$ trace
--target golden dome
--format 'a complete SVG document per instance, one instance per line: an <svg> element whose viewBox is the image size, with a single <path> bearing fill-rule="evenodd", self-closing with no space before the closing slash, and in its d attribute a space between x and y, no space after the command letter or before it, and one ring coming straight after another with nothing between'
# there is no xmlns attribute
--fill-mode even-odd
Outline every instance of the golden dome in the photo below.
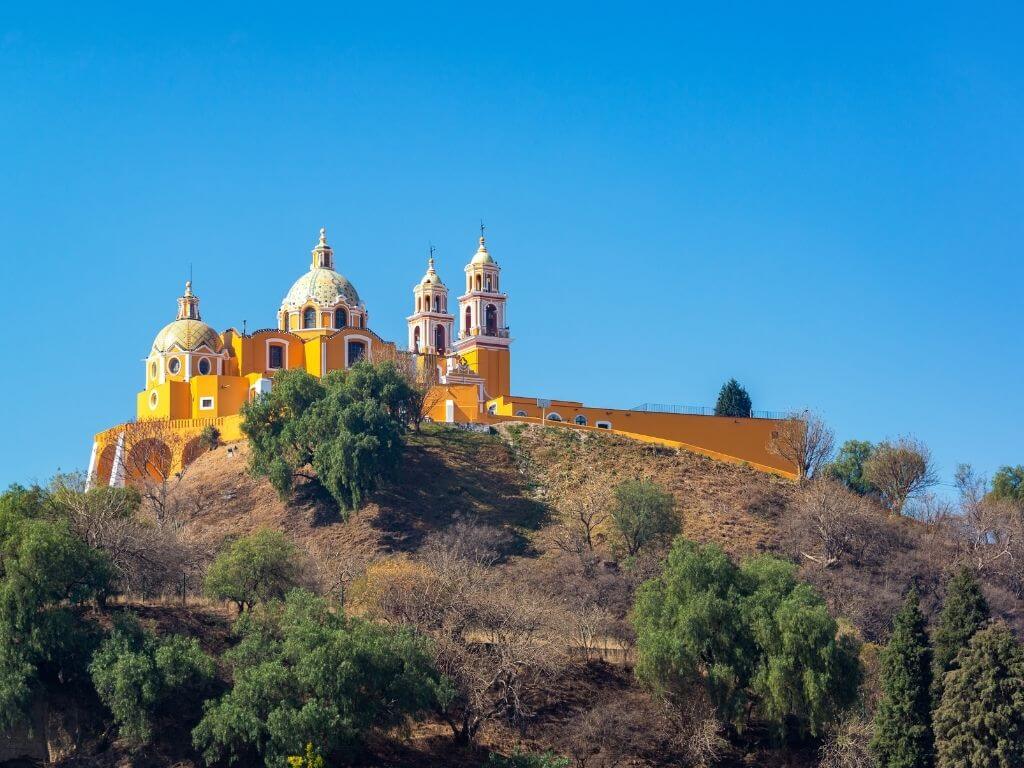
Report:
<svg viewBox="0 0 1024 768"><path fill-rule="evenodd" d="M477 251L471 260L471 264L475 265L488 264L493 264L495 263L488 251L485 244L485 239L482 235L479 239L479 246Z"/></svg>
<svg viewBox="0 0 1024 768"><path fill-rule="evenodd" d="M220 351L222 347L220 336L213 328L200 320L194 319L177 319L166 326L159 332L153 343L153 351L164 353L177 346L184 351L194 351L205 345L213 351Z"/></svg>

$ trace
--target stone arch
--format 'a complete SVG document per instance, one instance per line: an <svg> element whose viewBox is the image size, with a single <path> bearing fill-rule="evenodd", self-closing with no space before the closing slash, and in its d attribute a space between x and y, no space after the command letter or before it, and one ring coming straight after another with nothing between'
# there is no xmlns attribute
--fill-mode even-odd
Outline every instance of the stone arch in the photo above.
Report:
<svg viewBox="0 0 1024 768"><path fill-rule="evenodd" d="M100 452L95 470L95 475L92 482L96 486L108 485L112 477L114 466L114 461L116 454L116 446L113 442L104 446Z"/></svg>
<svg viewBox="0 0 1024 768"><path fill-rule="evenodd" d="M149 481L164 482L170 475L172 460L172 452L170 447L162 440L155 438L148 438L139 441L129 448L126 463L126 481L144 482Z"/></svg>

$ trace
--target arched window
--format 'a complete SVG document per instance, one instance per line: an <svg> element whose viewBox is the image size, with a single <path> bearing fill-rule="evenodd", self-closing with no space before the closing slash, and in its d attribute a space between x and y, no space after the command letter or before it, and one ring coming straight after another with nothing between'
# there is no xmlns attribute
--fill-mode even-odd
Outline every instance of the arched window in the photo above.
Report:
<svg viewBox="0 0 1024 768"><path fill-rule="evenodd" d="M482 286L481 283L481 275L477 273L476 278L476 290L480 291Z"/></svg>
<svg viewBox="0 0 1024 768"><path fill-rule="evenodd" d="M316 309L309 307L303 311L303 328L307 329L316 327Z"/></svg>
<svg viewBox="0 0 1024 768"><path fill-rule="evenodd" d="M561 416L557 412L554 412L547 414L546 419L556 422L562 422L563 420Z"/></svg>
<svg viewBox="0 0 1024 768"><path fill-rule="evenodd" d="M575 424L583 426L587 426L587 419L584 415L580 414L580 415L575 416L573 420Z"/></svg>
<svg viewBox="0 0 1024 768"><path fill-rule="evenodd" d="M435 341L434 343L436 354L445 354L445 347L446 343L445 330L442 325L437 325L435 329Z"/></svg>
<svg viewBox="0 0 1024 768"><path fill-rule="evenodd" d="M467 306L465 312L465 327L464 325L466 335L469 335L471 328L471 307Z"/></svg>
<svg viewBox="0 0 1024 768"><path fill-rule="evenodd" d="M347 326L348 322L348 316L347 311L343 308L337 308L334 313L334 322L335 328L341 329Z"/></svg>
<svg viewBox="0 0 1024 768"><path fill-rule="evenodd" d="M485 288L487 292L492 292L492 277L488 274L485 279Z"/></svg>
<svg viewBox="0 0 1024 768"><path fill-rule="evenodd" d="M497 336L497 309L493 304L489 304L485 311L485 316L486 334L490 336Z"/></svg>
<svg viewBox="0 0 1024 768"><path fill-rule="evenodd" d="M421 335L419 326L414 328L413 341L413 352L418 354L420 350L420 337Z"/></svg>
<svg viewBox="0 0 1024 768"><path fill-rule="evenodd" d="M434 309L435 313L440 311L440 299L438 296L434 296L433 301Z"/></svg>
<svg viewBox="0 0 1024 768"><path fill-rule="evenodd" d="M527 415L528 414L524 411L522 410L518 410L515 412L515 416L520 417L526 417Z"/></svg>

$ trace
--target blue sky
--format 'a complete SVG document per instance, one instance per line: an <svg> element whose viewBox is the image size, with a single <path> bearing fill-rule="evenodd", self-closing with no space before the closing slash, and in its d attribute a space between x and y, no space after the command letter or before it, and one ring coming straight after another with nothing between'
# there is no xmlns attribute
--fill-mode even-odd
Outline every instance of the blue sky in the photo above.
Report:
<svg viewBox="0 0 1024 768"><path fill-rule="evenodd" d="M845 440L914 434L932 446L947 483L957 462L969 461L989 474L1002 464L1024 462L1021 351L1024 220L1024 12L1019 4L860 4L843 11L820 4L485 4L163 5L145 11L110 4L41 4L0 10L0 311L6 434L0 446L0 484L37 479L87 463L92 433L132 416L151 339L171 318L191 263L205 319L215 326L268 327L289 284L305 270L318 228L326 224L340 270L357 285L380 335L402 340L414 284L433 241L443 278L456 286L483 219L510 298L515 392L626 407L645 401L711 405L723 380L735 375L750 391L758 409L816 408Z"/></svg>

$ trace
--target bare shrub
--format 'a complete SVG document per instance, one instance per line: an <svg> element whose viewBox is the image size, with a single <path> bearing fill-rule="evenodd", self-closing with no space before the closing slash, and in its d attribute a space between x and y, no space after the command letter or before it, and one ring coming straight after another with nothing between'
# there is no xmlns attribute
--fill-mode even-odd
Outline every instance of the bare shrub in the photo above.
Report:
<svg viewBox="0 0 1024 768"><path fill-rule="evenodd" d="M550 481L551 502L558 512L558 527L554 544L564 551L580 556L585 557L594 551L598 535L603 532L609 521L614 498L613 491L614 480L601 470L594 442L592 439L581 441L575 461L567 462L562 473Z"/></svg>
<svg viewBox="0 0 1024 768"><path fill-rule="evenodd" d="M901 515L908 500L919 496L938 482L930 450L922 442L910 437L902 437L895 441L880 443L869 458L864 463L863 474L865 480L877 489L886 507L894 514Z"/></svg>
<svg viewBox="0 0 1024 768"><path fill-rule="evenodd" d="M870 750L869 745L873 732L871 721L864 716L855 716L842 720L832 733L826 738L819 751L820 760L818 768L874 768L875 764L874 757Z"/></svg>
<svg viewBox="0 0 1024 768"><path fill-rule="evenodd" d="M810 411L789 416L782 424L768 444L768 450L794 465L799 483L814 477L832 455L835 441L834 434L821 418Z"/></svg>
<svg viewBox="0 0 1024 768"><path fill-rule="evenodd" d="M802 489L794 504L789 507L783 518L784 526L790 539L796 546L801 556L823 567L828 568L835 566L841 558L863 550L865 542L859 541L864 534L865 520L864 500L837 482L824 478L817 478Z"/></svg>

